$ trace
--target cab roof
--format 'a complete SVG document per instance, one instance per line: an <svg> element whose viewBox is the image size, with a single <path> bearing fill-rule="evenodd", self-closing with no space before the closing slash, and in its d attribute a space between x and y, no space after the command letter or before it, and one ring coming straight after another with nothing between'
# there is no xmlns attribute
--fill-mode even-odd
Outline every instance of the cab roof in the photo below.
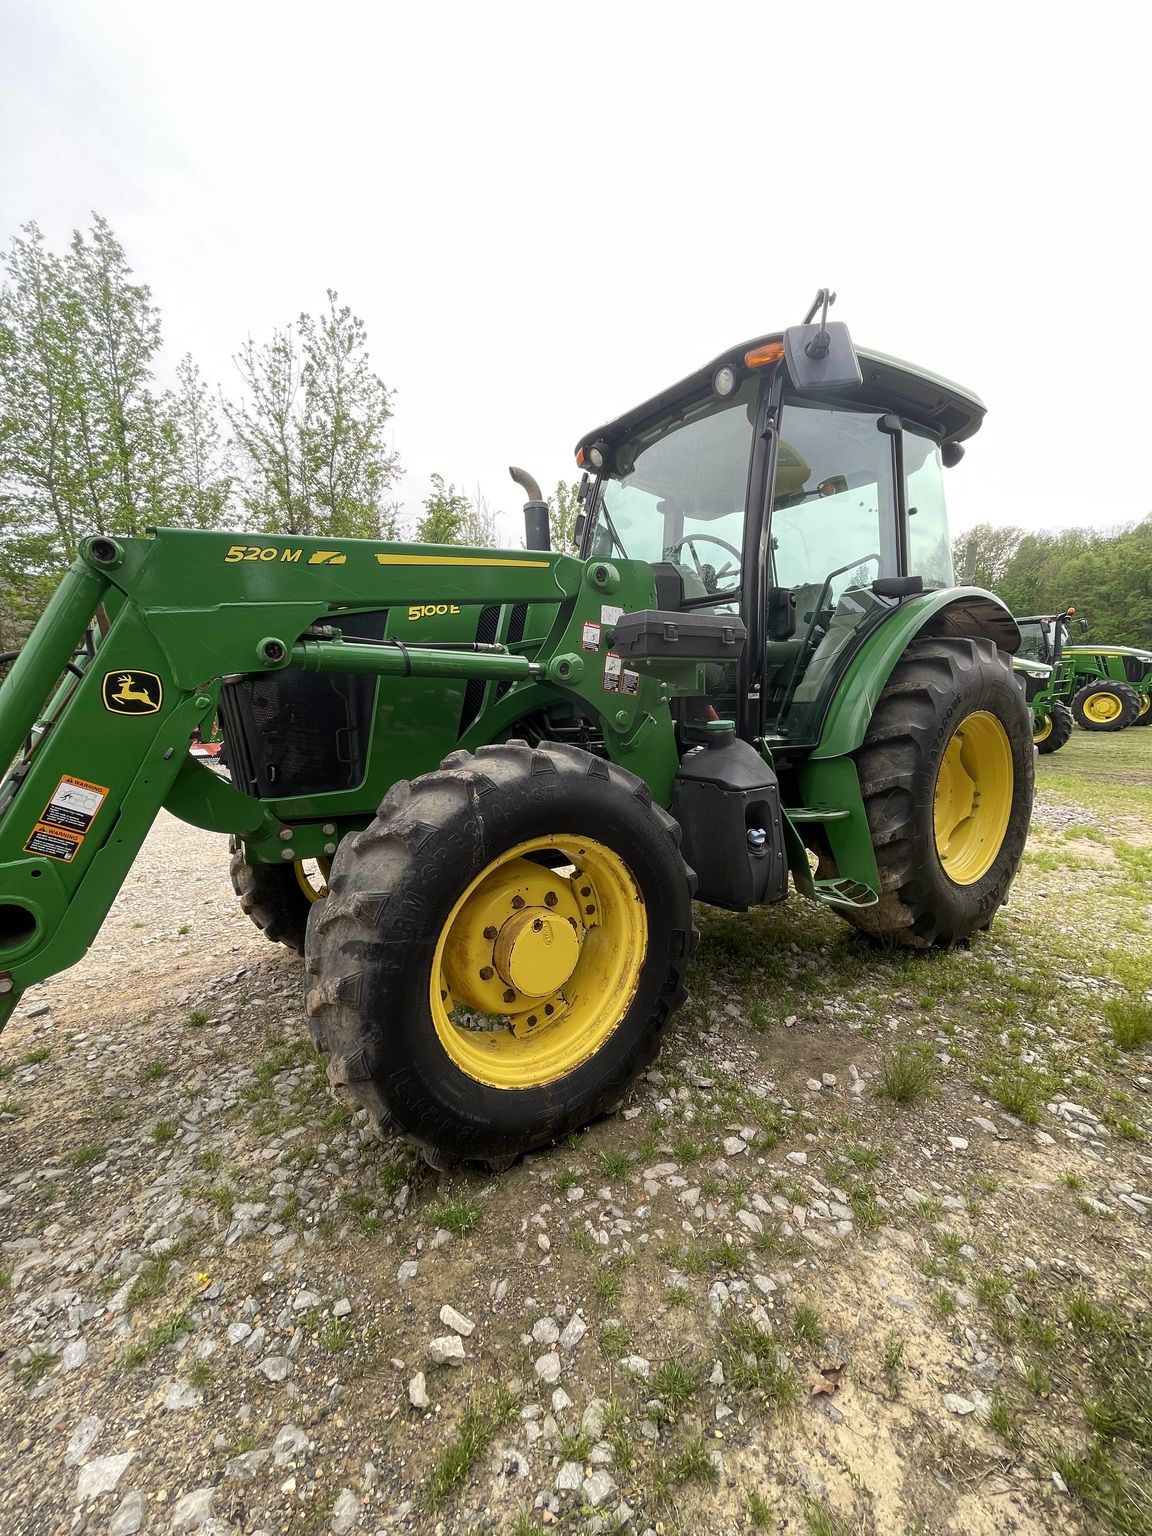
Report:
<svg viewBox="0 0 1152 1536"><path fill-rule="evenodd" d="M987 410L982 401L970 391L934 373L868 349L856 347L863 377L861 386L821 392L816 398L847 402L897 413L932 434L942 444L962 441L977 432ZM725 352L700 369L631 410L580 438L576 452L601 438L614 448L680 403L710 393L716 370L726 365L734 368L739 383L756 370L746 367L745 354L784 340L782 331L752 339Z"/></svg>

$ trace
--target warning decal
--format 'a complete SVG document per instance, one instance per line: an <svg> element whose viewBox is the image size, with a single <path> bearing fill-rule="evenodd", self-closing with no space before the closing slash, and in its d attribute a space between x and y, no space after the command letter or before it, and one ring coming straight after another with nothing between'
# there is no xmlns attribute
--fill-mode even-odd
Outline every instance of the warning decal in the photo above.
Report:
<svg viewBox="0 0 1152 1536"><path fill-rule="evenodd" d="M599 648L601 636L601 626L597 622L585 620L582 627L581 649L585 651L595 651Z"/></svg>
<svg viewBox="0 0 1152 1536"><path fill-rule="evenodd" d="M605 659L602 687L605 692L620 692L622 666L622 657L616 653L608 652Z"/></svg>
<svg viewBox="0 0 1152 1536"><path fill-rule="evenodd" d="M37 823L24 847L26 852L65 862L71 862L83 844L83 835Z"/></svg>
<svg viewBox="0 0 1152 1536"><path fill-rule="evenodd" d="M40 818L40 824L60 829L66 829L83 834L87 831L108 794L107 788L70 776L64 776Z"/></svg>

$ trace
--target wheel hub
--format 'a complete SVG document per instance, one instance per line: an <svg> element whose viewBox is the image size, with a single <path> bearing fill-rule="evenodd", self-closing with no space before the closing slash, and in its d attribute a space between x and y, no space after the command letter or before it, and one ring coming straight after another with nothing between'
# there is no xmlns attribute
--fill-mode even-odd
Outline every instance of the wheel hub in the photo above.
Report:
<svg viewBox="0 0 1152 1536"><path fill-rule="evenodd" d="M999 853L1010 820L1014 782L1011 745L1002 723L988 711L977 711L962 720L945 749L936 780L933 817L936 851L946 875L957 885L970 885L987 874Z"/></svg>
<svg viewBox="0 0 1152 1536"><path fill-rule="evenodd" d="M496 940L493 954L495 969L509 986L527 997L544 997L559 989L571 975L580 953L580 941L572 924L544 907L519 910L503 924Z"/></svg>
<svg viewBox="0 0 1152 1536"><path fill-rule="evenodd" d="M1118 695L1103 691L1091 695L1085 702L1084 709L1089 718L1098 723L1110 723L1122 714L1123 704Z"/></svg>

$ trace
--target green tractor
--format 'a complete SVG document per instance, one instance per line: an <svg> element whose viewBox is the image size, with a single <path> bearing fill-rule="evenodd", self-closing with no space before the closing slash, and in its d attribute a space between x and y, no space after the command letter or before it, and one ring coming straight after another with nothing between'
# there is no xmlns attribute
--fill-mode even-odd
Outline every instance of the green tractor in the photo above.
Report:
<svg viewBox="0 0 1152 1536"><path fill-rule="evenodd" d="M78 960L92 942L159 809L232 838L233 878L245 909L270 937L304 950L308 1023L336 1092L367 1111L377 1133L407 1136L437 1168L470 1159L498 1168L611 1109L654 1056L683 990L694 941L692 898L736 911L783 900L791 886L875 940L926 949L960 944L991 923L1018 870L1032 806L1034 760L1024 699L1012 676L1017 624L994 595L954 586L942 478L985 413L971 393L909 365L855 347L822 292L803 324L741 345L580 440L584 509L579 558L549 549L546 505L526 474L528 548L501 550L158 529L150 538L89 537L0 690L0 1017L29 986ZM222 722L228 776L189 754L189 738Z"/></svg>
<svg viewBox="0 0 1152 1536"><path fill-rule="evenodd" d="M1061 614L1018 618L1022 644L1014 665L1022 672L1034 719L1034 738L1040 751L1054 751L1069 739L1073 721L1087 731L1108 732L1152 724L1152 652L1136 648L1070 642L1074 622L1079 632L1086 632L1089 624L1071 607Z"/></svg>

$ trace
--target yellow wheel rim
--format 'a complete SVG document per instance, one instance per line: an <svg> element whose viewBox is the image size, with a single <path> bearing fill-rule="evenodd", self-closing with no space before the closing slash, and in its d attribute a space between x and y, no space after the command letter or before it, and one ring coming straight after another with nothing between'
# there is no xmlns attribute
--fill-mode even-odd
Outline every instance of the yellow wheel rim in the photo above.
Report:
<svg viewBox="0 0 1152 1536"><path fill-rule="evenodd" d="M1099 691L1086 698L1083 703L1083 709L1086 717L1096 723L1107 724L1122 716L1124 706L1123 701L1117 694L1106 691Z"/></svg>
<svg viewBox="0 0 1152 1536"><path fill-rule="evenodd" d="M293 866L297 883L309 902L313 902L327 896L331 861L326 859L296 861Z"/></svg>
<svg viewBox="0 0 1152 1536"><path fill-rule="evenodd" d="M1146 694L1140 694L1140 705L1137 718L1141 718L1148 713L1150 708L1152 708L1152 695Z"/></svg>
<svg viewBox="0 0 1152 1536"><path fill-rule="evenodd" d="M934 792L934 827L936 850L946 875L957 885L970 885L984 876L992 866L1002 846L1011 813L1014 784L1011 744L1002 722L989 712L977 711L962 720L945 749Z"/></svg>
<svg viewBox="0 0 1152 1536"><path fill-rule="evenodd" d="M450 911L437 943L430 980L430 1006L438 1038L452 1062L470 1077L498 1089L524 1089L551 1082L574 1070L601 1049L626 1015L635 995L647 949L647 916L642 894L627 864L607 846L587 838L559 834L521 842L488 865L468 886ZM553 868L528 856L545 853L563 867Z"/></svg>
<svg viewBox="0 0 1152 1536"><path fill-rule="evenodd" d="M1051 715L1044 715L1038 720L1034 719L1033 737L1034 743L1041 743L1051 735L1053 730L1053 721Z"/></svg>

